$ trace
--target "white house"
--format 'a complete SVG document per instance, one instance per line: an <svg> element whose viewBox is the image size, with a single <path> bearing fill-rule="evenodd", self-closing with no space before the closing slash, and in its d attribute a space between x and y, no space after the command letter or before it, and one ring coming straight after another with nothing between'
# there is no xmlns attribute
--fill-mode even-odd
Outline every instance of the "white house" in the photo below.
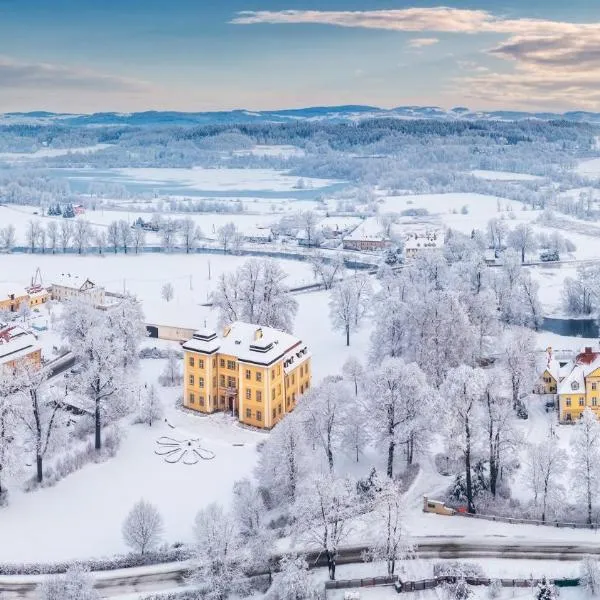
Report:
<svg viewBox="0 0 600 600"><path fill-rule="evenodd" d="M87 300L97 307L105 304L105 289L97 285L89 279L80 277L70 273L64 273L55 279L51 286L51 296L53 300L64 301L80 298Z"/></svg>

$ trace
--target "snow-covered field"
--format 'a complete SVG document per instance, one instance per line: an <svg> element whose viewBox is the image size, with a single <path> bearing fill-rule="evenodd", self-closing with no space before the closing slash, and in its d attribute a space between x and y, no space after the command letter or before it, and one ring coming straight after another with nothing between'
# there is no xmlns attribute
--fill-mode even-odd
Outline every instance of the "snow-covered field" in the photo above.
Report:
<svg viewBox="0 0 600 600"><path fill-rule="evenodd" d="M479 170L473 170L470 175L483 179L501 181L533 181L542 179L541 177L529 174L509 172L505 171Z"/></svg>
<svg viewBox="0 0 600 600"><path fill-rule="evenodd" d="M234 154L239 155L271 156L275 156L283 158L297 157L305 155L305 151L301 148L291 145L273 145L259 144L248 150L242 150L234 151Z"/></svg>
<svg viewBox="0 0 600 600"><path fill-rule="evenodd" d="M82 147L78 148L43 148L31 153L4 152L0 153L0 161L5 161L9 163L18 163L43 158L48 158L65 155L70 153L77 154L87 154L99 151L109 147L110 144L100 143L93 146Z"/></svg>
<svg viewBox="0 0 600 600"><path fill-rule="evenodd" d="M580 161L575 170L576 173L582 176L593 178L598 178L600 175L600 158L595 158L591 159Z"/></svg>
<svg viewBox="0 0 600 600"><path fill-rule="evenodd" d="M147 183L173 183L187 186L193 189L217 191L258 191L262 190L277 191L289 191L299 189L299 181L302 180L305 188L317 188L324 187L336 182L332 180L312 178L301 178L272 169L210 169L195 167L190 169L178 168L129 168L117 169L116 172L132 180Z"/></svg>

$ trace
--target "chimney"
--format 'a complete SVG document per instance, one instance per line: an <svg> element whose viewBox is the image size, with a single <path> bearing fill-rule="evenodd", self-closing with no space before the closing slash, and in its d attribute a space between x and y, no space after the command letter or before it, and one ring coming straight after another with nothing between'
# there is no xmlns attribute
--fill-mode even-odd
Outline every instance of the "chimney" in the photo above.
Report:
<svg viewBox="0 0 600 600"><path fill-rule="evenodd" d="M585 354L591 354L592 352L592 347L585 347Z"/></svg>
<svg viewBox="0 0 600 600"><path fill-rule="evenodd" d="M256 341L262 338L263 336L262 328L258 328L255 332L255 336L254 340Z"/></svg>

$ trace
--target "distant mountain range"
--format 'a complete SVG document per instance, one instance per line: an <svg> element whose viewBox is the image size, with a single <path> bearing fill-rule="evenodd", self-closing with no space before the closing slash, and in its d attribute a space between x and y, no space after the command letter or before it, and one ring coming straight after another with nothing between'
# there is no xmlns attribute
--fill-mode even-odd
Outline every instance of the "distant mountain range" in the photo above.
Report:
<svg viewBox="0 0 600 600"><path fill-rule="evenodd" d="M582 122L600 123L600 113L577 111L563 113L507 111L473 111L464 107L457 107L447 110L438 107L406 106L389 109L359 105L344 105L327 107L313 107L267 111L238 110L214 112L196 112L152 111L129 113L108 112L89 114L52 113L43 111L29 112L16 112L0 114L0 125L21 123L36 124L62 123L72 126L125 125L136 126L148 126L173 125L186 126L207 124L250 123L309 121L352 122L372 118L422 119L451 119L470 120L474 119L497 120L523 120L527 119L550 120L566 120Z"/></svg>

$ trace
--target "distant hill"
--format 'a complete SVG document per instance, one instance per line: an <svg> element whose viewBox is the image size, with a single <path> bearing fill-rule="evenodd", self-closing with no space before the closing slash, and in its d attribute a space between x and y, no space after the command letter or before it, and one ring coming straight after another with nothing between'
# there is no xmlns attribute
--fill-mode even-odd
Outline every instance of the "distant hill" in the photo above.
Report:
<svg viewBox="0 0 600 600"><path fill-rule="evenodd" d="M60 123L73 126L123 125L136 126L188 126L210 124L312 121L353 122L371 118L425 119L448 119L523 120L527 119L548 120L565 120L583 122L600 123L600 113L577 111L562 113L510 111L472 111L465 107L456 107L449 110L433 106L402 106L390 109L359 105L344 105L340 106L324 106L266 111L235 110L229 111L201 112L153 111L129 113L107 112L88 114L53 113L45 111L25 112L15 112L0 114L0 124L26 123L31 124L45 124Z"/></svg>

